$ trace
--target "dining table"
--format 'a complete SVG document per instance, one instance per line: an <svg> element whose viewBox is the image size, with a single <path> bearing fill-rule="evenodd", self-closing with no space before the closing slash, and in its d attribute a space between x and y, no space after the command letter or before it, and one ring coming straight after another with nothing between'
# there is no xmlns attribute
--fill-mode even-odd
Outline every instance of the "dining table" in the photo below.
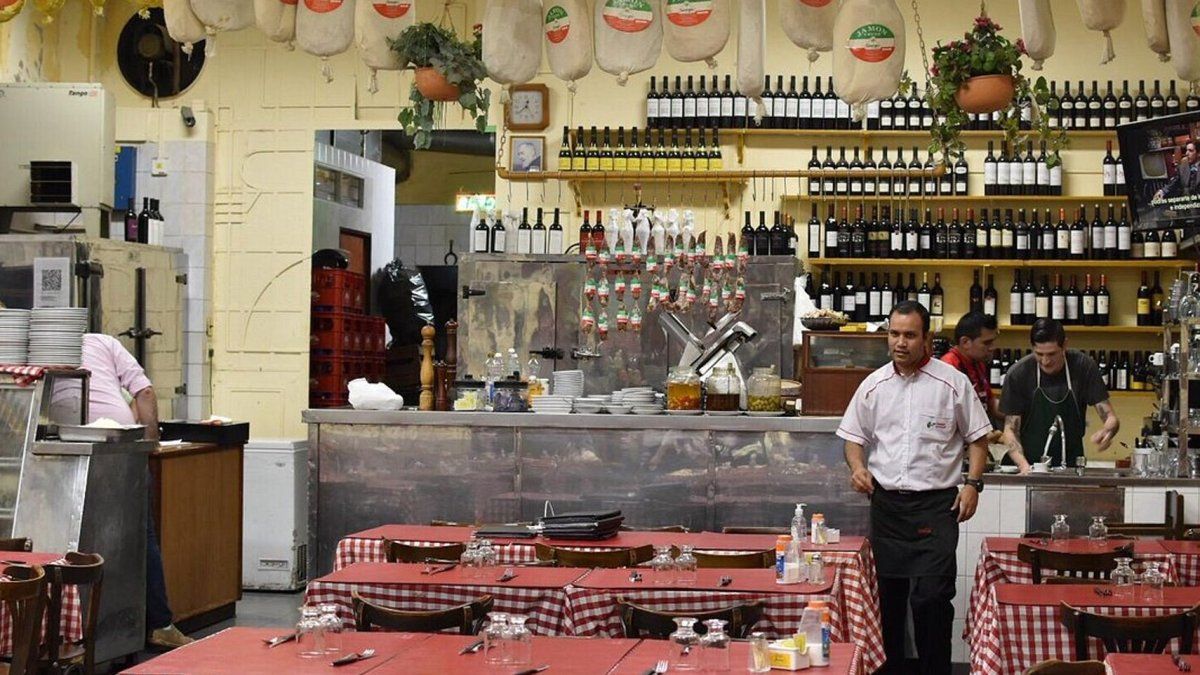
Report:
<svg viewBox="0 0 1200 675"><path fill-rule="evenodd" d="M65 640L78 641L83 638L83 620L80 593L76 586L68 585L63 588L60 629ZM59 553L12 551L0 552L0 567L10 564L44 566L51 563L63 561L64 555ZM7 604L0 605L0 654L12 654L12 638L13 630L11 614ZM45 624L43 620L43 635L45 630Z"/></svg>
<svg viewBox="0 0 1200 675"><path fill-rule="evenodd" d="M1172 557L1173 565L1180 585L1200 586L1200 541L1180 540L1162 540L1160 544Z"/></svg>
<svg viewBox="0 0 1200 675"><path fill-rule="evenodd" d="M626 655L608 675L644 675L661 660L669 658L669 644L662 640L643 640ZM855 645L834 642L831 646L828 666L811 668L804 672L825 675L860 675L864 674L861 649ZM750 657L750 645L747 641L734 640L729 646L730 673L746 673ZM772 670L771 673L786 673L781 670Z"/></svg>
<svg viewBox="0 0 1200 675"><path fill-rule="evenodd" d="M1181 661L1187 664L1193 671L1200 673L1200 656L1192 655L1185 655L1179 656L1168 654L1157 654L1153 655L1139 654L1109 654L1103 659L1109 675L1162 675L1170 673L1186 672L1181 670L1177 664Z"/></svg>
<svg viewBox="0 0 1200 675"><path fill-rule="evenodd" d="M394 659L373 671L371 675L410 675L418 673L451 673L466 675L511 675L521 670L547 666L546 675L590 675L609 672L637 646L640 639L593 639L566 637L533 637L531 648L531 663L499 667L486 665L483 651L460 655L461 650L478 640L475 636L448 635L438 634L431 637L398 659Z"/></svg>
<svg viewBox="0 0 1200 675"><path fill-rule="evenodd" d="M972 674L1019 674L1038 662L1053 659L1075 661L1074 637L1061 622L1063 603L1084 611L1120 617L1149 617L1184 612L1200 603L1200 587L1167 587L1152 593L1140 587L1132 587L1127 591L1105 584L1064 584L1040 585L999 583L989 588L977 615L978 624L969 641ZM1104 649L1099 640L1091 639L1088 643L1088 659L1103 659Z"/></svg>

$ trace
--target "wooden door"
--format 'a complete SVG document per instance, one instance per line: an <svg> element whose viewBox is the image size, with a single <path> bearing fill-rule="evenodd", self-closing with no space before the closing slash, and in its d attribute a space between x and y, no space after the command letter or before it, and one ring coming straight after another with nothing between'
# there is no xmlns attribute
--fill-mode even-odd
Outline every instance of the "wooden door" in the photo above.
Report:
<svg viewBox="0 0 1200 675"><path fill-rule="evenodd" d="M365 306L370 312L371 304L370 292L371 264L371 237L368 233L342 228L339 232L339 247L348 253L349 261L349 271L363 275L367 280L367 296L365 300Z"/></svg>

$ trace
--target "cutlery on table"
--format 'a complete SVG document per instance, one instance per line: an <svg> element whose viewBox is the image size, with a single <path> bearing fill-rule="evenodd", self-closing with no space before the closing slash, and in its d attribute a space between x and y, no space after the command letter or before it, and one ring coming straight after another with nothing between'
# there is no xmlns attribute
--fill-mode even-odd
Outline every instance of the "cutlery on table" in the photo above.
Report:
<svg viewBox="0 0 1200 675"><path fill-rule="evenodd" d="M719 581L719 586L723 587L728 586L732 583L732 577L728 576L722 576Z"/></svg>
<svg viewBox="0 0 1200 675"><path fill-rule="evenodd" d="M434 575L448 571L456 567L458 563L450 563L443 565L427 569L422 571L422 574L429 575Z"/></svg>
<svg viewBox="0 0 1200 675"><path fill-rule="evenodd" d="M534 675L546 670L550 667L547 663L537 667L519 671L513 674L515 675Z"/></svg>
<svg viewBox="0 0 1200 675"><path fill-rule="evenodd" d="M630 582L639 582L642 580L642 576L639 572L635 570L631 570L630 575Z"/></svg>
<svg viewBox="0 0 1200 675"><path fill-rule="evenodd" d="M471 654L476 653L480 649L481 649L484 643L484 640L480 639L468 645L459 651L459 655Z"/></svg>
<svg viewBox="0 0 1200 675"><path fill-rule="evenodd" d="M509 581L518 576L512 567L507 567L497 581L502 583Z"/></svg>
<svg viewBox="0 0 1200 675"><path fill-rule="evenodd" d="M294 632L289 634L264 639L263 641L267 646L269 648L273 648L281 644L295 640L298 634Z"/></svg>
<svg viewBox="0 0 1200 675"><path fill-rule="evenodd" d="M1096 595L1103 597L1109 597L1113 595L1113 591L1111 589L1103 588L1098 586L1093 589Z"/></svg>
<svg viewBox="0 0 1200 675"><path fill-rule="evenodd" d="M668 661L665 659L660 659L653 668L648 669L643 675L662 675L668 671Z"/></svg>
<svg viewBox="0 0 1200 675"><path fill-rule="evenodd" d="M1178 671L1183 672L1191 672L1191 665L1179 655L1175 655L1171 658L1173 658L1174 663Z"/></svg>
<svg viewBox="0 0 1200 675"><path fill-rule="evenodd" d="M368 648L360 652L349 654L331 662L332 666L337 667L357 662L363 660L371 658L376 654L375 650Z"/></svg>

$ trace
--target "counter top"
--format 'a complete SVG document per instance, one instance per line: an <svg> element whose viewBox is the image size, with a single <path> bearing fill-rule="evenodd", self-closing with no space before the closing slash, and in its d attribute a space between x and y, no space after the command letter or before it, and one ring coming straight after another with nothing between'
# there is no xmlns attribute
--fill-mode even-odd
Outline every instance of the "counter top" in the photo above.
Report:
<svg viewBox="0 0 1200 675"><path fill-rule="evenodd" d="M1069 486L1076 487L1196 487L1198 480L1187 478L1145 478L1129 475L1128 470L1104 469L1085 469L1084 475L1078 476L1073 469L1058 473L1034 474L1023 475L1013 474L985 473L984 480L987 485L1017 485L1035 487Z"/></svg>
<svg viewBox="0 0 1200 675"><path fill-rule="evenodd" d="M345 409L307 409L302 412L302 421L311 424L348 424L414 426L452 426L526 428L610 429L614 428L746 432L788 432L835 433L840 417L785 417L640 415L455 412L426 412L412 410L390 411L376 411Z"/></svg>

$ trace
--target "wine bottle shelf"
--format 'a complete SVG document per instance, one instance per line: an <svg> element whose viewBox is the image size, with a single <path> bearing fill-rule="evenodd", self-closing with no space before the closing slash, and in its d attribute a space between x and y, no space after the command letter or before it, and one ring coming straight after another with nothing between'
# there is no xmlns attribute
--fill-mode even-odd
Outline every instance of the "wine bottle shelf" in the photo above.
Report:
<svg viewBox="0 0 1200 675"><path fill-rule="evenodd" d="M1101 270L1114 268L1151 269L1186 269L1192 267L1195 263L1183 260L1017 260L1000 259L996 260L972 259L911 259L873 258L806 258L807 263L814 268L829 267L894 267L913 268L932 267L971 268L1020 269L1029 268L1035 269L1056 268L1096 268Z"/></svg>
<svg viewBox="0 0 1200 675"><path fill-rule="evenodd" d="M1126 397L1133 398L1154 398L1159 394L1151 388L1150 390L1109 390L1109 395L1118 398ZM999 397L1002 395L1002 389L993 387L992 390L994 396Z"/></svg>
<svg viewBox="0 0 1200 675"><path fill-rule="evenodd" d="M1099 326L1067 325L1065 329L1068 335L1075 334L1116 334L1139 335L1161 335L1163 330L1161 326L1137 326L1121 325ZM1029 331L1030 325L1012 325L1002 324L998 326L998 331ZM944 323L942 332L953 333L957 324Z"/></svg>
<svg viewBox="0 0 1200 675"><path fill-rule="evenodd" d="M742 136L830 138L900 138L909 139L928 138L930 134L925 130L877 130L855 129L755 129L720 129L720 134L736 137ZM1068 138L1087 138L1110 139L1116 138L1116 130L1083 130L1081 131L1068 131ZM1000 140L1004 135L1003 130L966 130L962 132L962 138Z"/></svg>
<svg viewBox="0 0 1200 675"><path fill-rule="evenodd" d="M1082 202L1096 202L1124 200L1125 196L1081 195L1059 195L1055 196L1039 195L961 195L957 196L885 195L828 196L820 195L783 195L782 200L806 203L852 203L875 204L890 202L918 202L972 204L1012 203L1017 204L1056 204Z"/></svg>

